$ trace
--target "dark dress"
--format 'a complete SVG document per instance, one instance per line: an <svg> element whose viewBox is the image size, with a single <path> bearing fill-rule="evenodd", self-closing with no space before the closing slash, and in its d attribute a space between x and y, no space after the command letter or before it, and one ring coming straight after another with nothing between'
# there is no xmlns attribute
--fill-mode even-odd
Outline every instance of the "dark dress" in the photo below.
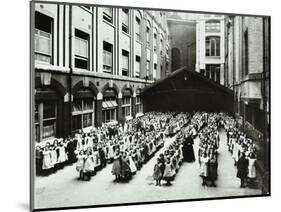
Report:
<svg viewBox="0 0 281 212"><path fill-rule="evenodd" d="M183 151L184 161L189 162L194 162L195 160L193 145L193 143L194 143L192 138L190 137L189 137L185 138L185 139L183 147Z"/></svg>
<svg viewBox="0 0 281 212"><path fill-rule="evenodd" d="M42 173L43 157L42 151L38 150L36 150L36 173L37 175L41 175Z"/></svg>
<svg viewBox="0 0 281 212"><path fill-rule="evenodd" d="M153 176L154 180L160 180L162 177L162 173L160 167L160 165L159 164L155 164L154 169Z"/></svg>
<svg viewBox="0 0 281 212"><path fill-rule="evenodd" d="M77 144L77 141L75 141L71 140L67 145L66 149L68 153L68 162L69 164L73 163L77 161L77 158L75 152Z"/></svg>
<svg viewBox="0 0 281 212"><path fill-rule="evenodd" d="M240 157L239 161L238 159L237 168L237 177L241 179L245 179L247 177L248 165L248 160L244 157Z"/></svg>
<svg viewBox="0 0 281 212"><path fill-rule="evenodd" d="M213 181L215 181L217 178L217 169L218 165L216 160L214 159L210 159L209 163L208 164L208 180Z"/></svg>
<svg viewBox="0 0 281 212"><path fill-rule="evenodd" d="M115 156L115 157L112 168L112 174L115 175L121 175L121 155L119 155Z"/></svg>

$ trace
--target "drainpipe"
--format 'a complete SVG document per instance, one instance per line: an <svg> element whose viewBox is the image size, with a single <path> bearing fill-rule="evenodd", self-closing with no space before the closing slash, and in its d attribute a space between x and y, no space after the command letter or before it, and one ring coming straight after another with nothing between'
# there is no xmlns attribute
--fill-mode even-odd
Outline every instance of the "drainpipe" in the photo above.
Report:
<svg viewBox="0 0 281 212"><path fill-rule="evenodd" d="M266 31L266 27L268 27L266 18L263 18L263 23L262 21L263 27L262 25L263 31L263 61L262 88L261 87L263 101L264 117L264 123L263 138L264 146L263 144L264 151L263 155L264 163L264 172L265 174L268 172L269 168L268 166L269 166L267 157L268 155L268 142L267 127L267 108L266 85L266 79L267 61L266 48L265 38L266 40L267 38L265 35ZM268 189L269 188L265 188L266 192Z"/></svg>
<svg viewBox="0 0 281 212"><path fill-rule="evenodd" d="M69 93L69 132L71 135L72 131L72 79L73 69L72 52L72 40L73 36L72 27L72 5L69 5L69 71L68 81Z"/></svg>

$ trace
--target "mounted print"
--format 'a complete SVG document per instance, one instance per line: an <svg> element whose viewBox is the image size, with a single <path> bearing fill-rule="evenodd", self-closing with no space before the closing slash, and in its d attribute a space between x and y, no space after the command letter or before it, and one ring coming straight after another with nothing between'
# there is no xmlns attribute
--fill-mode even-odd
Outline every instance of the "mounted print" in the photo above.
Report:
<svg viewBox="0 0 281 212"><path fill-rule="evenodd" d="M172 202L247 197L270 196L270 20L268 16L129 7L41 1L31 1L31 142L31 210L46 210Z"/></svg>

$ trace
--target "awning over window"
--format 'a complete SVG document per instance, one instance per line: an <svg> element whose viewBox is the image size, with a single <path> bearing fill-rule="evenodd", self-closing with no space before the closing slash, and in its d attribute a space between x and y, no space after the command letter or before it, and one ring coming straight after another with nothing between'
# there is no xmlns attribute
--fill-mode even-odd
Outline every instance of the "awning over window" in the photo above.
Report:
<svg viewBox="0 0 281 212"><path fill-rule="evenodd" d="M117 107L117 105L116 101L112 100L113 101L103 101L102 104L102 108L105 109L113 108Z"/></svg>

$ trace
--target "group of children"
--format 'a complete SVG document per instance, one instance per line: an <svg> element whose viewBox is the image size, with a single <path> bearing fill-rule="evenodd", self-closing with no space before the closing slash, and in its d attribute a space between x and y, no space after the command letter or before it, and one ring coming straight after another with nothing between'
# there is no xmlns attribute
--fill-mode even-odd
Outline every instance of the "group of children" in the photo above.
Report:
<svg viewBox="0 0 281 212"><path fill-rule="evenodd" d="M192 117L187 113L174 113L150 112L141 117L135 118L122 124L112 125L103 125L95 129L88 133L81 131L75 134L72 138L60 139L56 139L53 143L47 142L44 146L38 145L35 150L36 156L36 171L37 175L47 175L61 169L65 166L76 162L76 169L79 174L79 179L90 180L91 176L108 164L113 162L112 171L116 181L127 181L164 145L165 137L174 135L177 132L176 138L158 158L153 171L153 177L156 182L156 186L161 186L161 180L165 180L169 186L170 185L181 165L183 161L190 162L194 162L195 160L193 149L193 138L198 136L200 141L198 155L200 176L202 177L202 186L216 186L215 182L217 178L218 160L218 150L220 141L219 132L220 126L225 129L227 137L227 145L234 161L234 165L237 166L237 176L241 181L241 187L251 187L255 184L256 172L257 148L252 140L246 137L245 133L241 132L237 127L236 121L231 117L222 113L208 113L200 112L194 113Z"/></svg>
<svg viewBox="0 0 281 212"><path fill-rule="evenodd" d="M179 169L183 162L194 162L195 160L194 152L193 147L193 139L197 134L197 128L196 124L192 120L192 118L188 115L186 118L185 126L178 131L174 141L170 144L164 152L164 154L160 154L159 159L158 157L154 166L153 177L156 183L154 184L157 186L161 186L161 180L165 180L167 185L171 185L171 181L173 181Z"/></svg>
<svg viewBox="0 0 281 212"><path fill-rule="evenodd" d="M257 150L256 146L251 138L247 138L246 134L240 131L237 127L236 121L230 116L225 116L224 120L225 129L227 133L227 141L228 149L232 155L234 161L234 165L237 166L237 176L241 182L240 187L244 188L245 187L255 187L255 183L257 175L256 170Z"/></svg>
<svg viewBox="0 0 281 212"><path fill-rule="evenodd" d="M164 144L164 138L170 135L167 132L167 128L175 123L176 123L181 127L185 124L186 120L186 114L164 113L155 112L151 112L146 114L140 119L132 120L131 122L133 127L131 131L133 135L132 140L130 140L129 145L124 146L120 145L116 146L114 154L114 160L112 168L112 174L115 175L115 181L127 181L131 179L131 176L135 174L137 170L141 168L143 164L147 162Z"/></svg>
<svg viewBox="0 0 281 212"><path fill-rule="evenodd" d="M202 179L202 186L209 186L214 187L216 186L215 181L217 180L218 158L218 151L220 140L218 129L218 118L217 114L208 113L204 113L200 114L196 114L200 116L199 120L201 128L198 134L200 140L198 154L199 162L200 166L199 171L200 169L200 176Z"/></svg>
<svg viewBox="0 0 281 212"><path fill-rule="evenodd" d="M63 168L64 166L72 163L76 161L76 155L74 151L75 151L76 146L75 142L71 139L57 139L52 142L54 143L46 142L45 146L37 145L35 150L36 162L36 174L39 175L48 175L58 170Z"/></svg>

